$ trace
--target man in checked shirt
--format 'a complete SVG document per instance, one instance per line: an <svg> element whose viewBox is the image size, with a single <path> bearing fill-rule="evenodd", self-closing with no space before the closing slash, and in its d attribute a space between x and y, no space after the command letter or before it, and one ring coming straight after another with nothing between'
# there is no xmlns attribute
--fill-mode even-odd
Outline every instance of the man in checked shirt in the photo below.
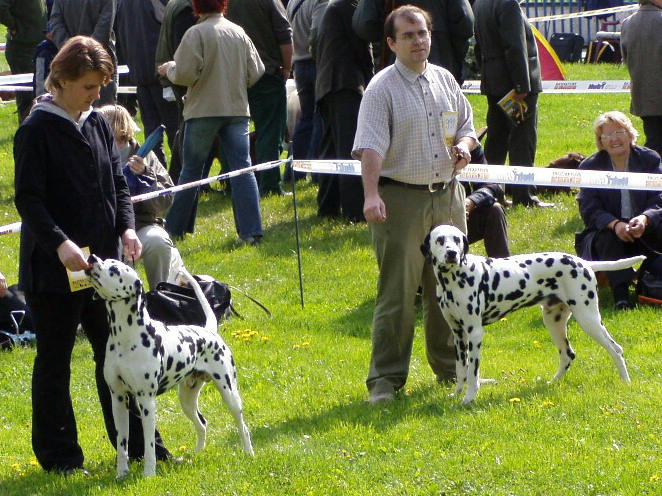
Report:
<svg viewBox="0 0 662 496"><path fill-rule="evenodd" d="M435 280L432 268L425 262L419 247L431 229L439 224L451 222L465 232L464 188L457 185L453 175L470 161L470 150L477 145L470 106L450 71L427 62L430 49L430 19L428 13L409 4L392 11L384 23L387 43L396 56L395 63L376 74L367 87L361 104L352 155L361 161L365 197L364 214L369 224L379 269L378 290L372 328L372 351L367 383L370 404L393 401L395 392L403 387L407 379L412 347L416 314L415 304L417 289L421 286L427 356L428 361L438 381L451 380L455 374L455 353L450 329L442 316L435 294Z"/></svg>

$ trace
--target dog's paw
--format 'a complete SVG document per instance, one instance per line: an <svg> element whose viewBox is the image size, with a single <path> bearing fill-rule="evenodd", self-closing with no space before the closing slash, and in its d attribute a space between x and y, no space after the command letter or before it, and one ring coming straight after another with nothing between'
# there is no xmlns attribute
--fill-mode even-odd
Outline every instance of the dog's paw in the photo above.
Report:
<svg viewBox="0 0 662 496"><path fill-rule="evenodd" d="M475 395L471 396L472 395L466 395L462 401L462 403L461 404L466 406L474 402L475 398Z"/></svg>

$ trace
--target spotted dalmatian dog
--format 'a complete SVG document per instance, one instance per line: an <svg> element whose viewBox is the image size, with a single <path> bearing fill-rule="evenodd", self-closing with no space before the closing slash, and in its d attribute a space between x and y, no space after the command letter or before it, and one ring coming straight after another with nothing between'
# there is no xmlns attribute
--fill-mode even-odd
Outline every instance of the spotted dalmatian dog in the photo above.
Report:
<svg viewBox="0 0 662 496"><path fill-rule="evenodd" d="M145 446L144 453L144 476L156 475L155 438L156 396L177 385L180 402L185 415L191 420L197 433L196 453L205 447L206 421L198 409L198 395L205 382L213 381L233 416L238 428L244 451L253 456L253 451L249 431L243 419L242 404L237 385L236 370L232 354L217 331L217 320L197 281L186 271L184 276L192 286L206 316L206 326L185 325L167 326L159 321L151 319L146 309L142 282L132 268L116 260L108 259L103 261L93 255L89 259L90 268L86 271L97 294L105 300L110 324L110 336L107 344L104 375L112 394L113 412L117 433L117 478L128 475L128 428L129 424L128 395L132 394L136 398L141 412Z"/></svg>
<svg viewBox="0 0 662 496"><path fill-rule="evenodd" d="M468 239L458 228L448 225L440 225L432 230L421 245L421 250L428 261L432 263L437 281L437 297L443 314L453 332L456 351L456 369L457 383L454 395L460 395L466 383L467 389L463 402L467 404L475 399L480 383L480 354L485 325L495 322L514 310L540 303L543 311L543 321L559 351L560 357L559 367L553 380L558 380L566 371L576 356L567 338L567 321L572 313L581 328L608 351L624 381L630 381L621 346L614 341L602 323L598 303L597 285L594 270L607 271L627 268L646 258L641 256L615 261L587 261L569 254L556 252L526 254L497 259L468 254Z"/></svg>

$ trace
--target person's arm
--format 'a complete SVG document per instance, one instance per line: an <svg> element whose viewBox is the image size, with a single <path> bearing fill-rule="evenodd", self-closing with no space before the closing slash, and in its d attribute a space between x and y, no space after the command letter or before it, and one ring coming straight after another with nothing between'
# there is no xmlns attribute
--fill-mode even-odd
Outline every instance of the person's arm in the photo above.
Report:
<svg viewBox="0 0 662 496"><path fill-rule="evenodd" d="M0 271L0 297L4 297L7 293L8 289L7 282L5 277Z"/></svg>
<svg viewBox="0 0 662 496"><path fill-rule="evenodd" d="M292 69L293 47L293 43L287 43L289 44L279 45L282 63L281 70L281 75L284 81L288 81L286 80L289 79Z"/></svg>
<svg viewBox="0 0 662 496"><path fill-rule="evenodd" d="M510 0L502 4L498 14L499 33L508 74L512 82L516 93L514 96L515 100L519 101L523 100L531 89L530 84L528 59L525 23L527 22L522 13L518 2L514 0Z"/></svg>
<svg viewBox="0 0 662 496"><path fill-rule="evenodd" d="M100 13L91 36L98 41L106 45L109 43L115 19L117 4L117 0L102 0L102 9Z"/></svg>
<svg viewBox="0 0 662 496"><path fill-rule="evenodd" d="M9 0L0 0L0 24L7 26L7 31L12 35L16 34L16 22L14 17L10 9L10 4Z"/></svg>
<svg viewBox="0 0 662 496"><path fill-rule="evenodd" d="M384 222L387 218L387 214L385 205L378 191L379 178L381 172L383 159L377 152L371 149L363 149L361 152L361 168L362 180L364 191L364 207L363 212L365 217L368 222Z"/></svg>
<svg viewBox="0 0 662 496"><path fill-rule="evenodd" d="M247 70L247 86L252 87L261 78L265 71L264 65L253 43L247 35L246 37L246 48Z"/></svg>
<svg viewBox="0 0 662 496"><path fill-rule="evenodd" d="M51 39L58 49L62 46L67 39L71 37L71 35L68 31L64 19L64 14L62 10L62 0L54 0L49 20Z"/></svg>
<svg viewBox="0 0 662 496"><path fill-rule="evenodd" d="M185 35L175 53L174 60L161 65L158 69L159 74L168 78L173 83L184 86L191 86L197 81L203 65L202 48L203 43L197 31L189 30Z"/></svg>

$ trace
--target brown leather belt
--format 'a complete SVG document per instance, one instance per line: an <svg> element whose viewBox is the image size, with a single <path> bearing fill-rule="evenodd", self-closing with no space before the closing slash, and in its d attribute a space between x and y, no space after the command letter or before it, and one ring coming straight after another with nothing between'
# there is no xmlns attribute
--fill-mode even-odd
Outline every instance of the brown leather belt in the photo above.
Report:
<svg viewBox="0 0 662 496"><path fill-rule="evenodd" d="M410 189L421 190L426 190L432 192L439 190L443 190L447 188L450 182L440 182L428 184L418 185L420 184L412 184L399 181L393 179L385 176L380 176L379 181L379 185L389 185L387 184L395 185Z"/></svg>

